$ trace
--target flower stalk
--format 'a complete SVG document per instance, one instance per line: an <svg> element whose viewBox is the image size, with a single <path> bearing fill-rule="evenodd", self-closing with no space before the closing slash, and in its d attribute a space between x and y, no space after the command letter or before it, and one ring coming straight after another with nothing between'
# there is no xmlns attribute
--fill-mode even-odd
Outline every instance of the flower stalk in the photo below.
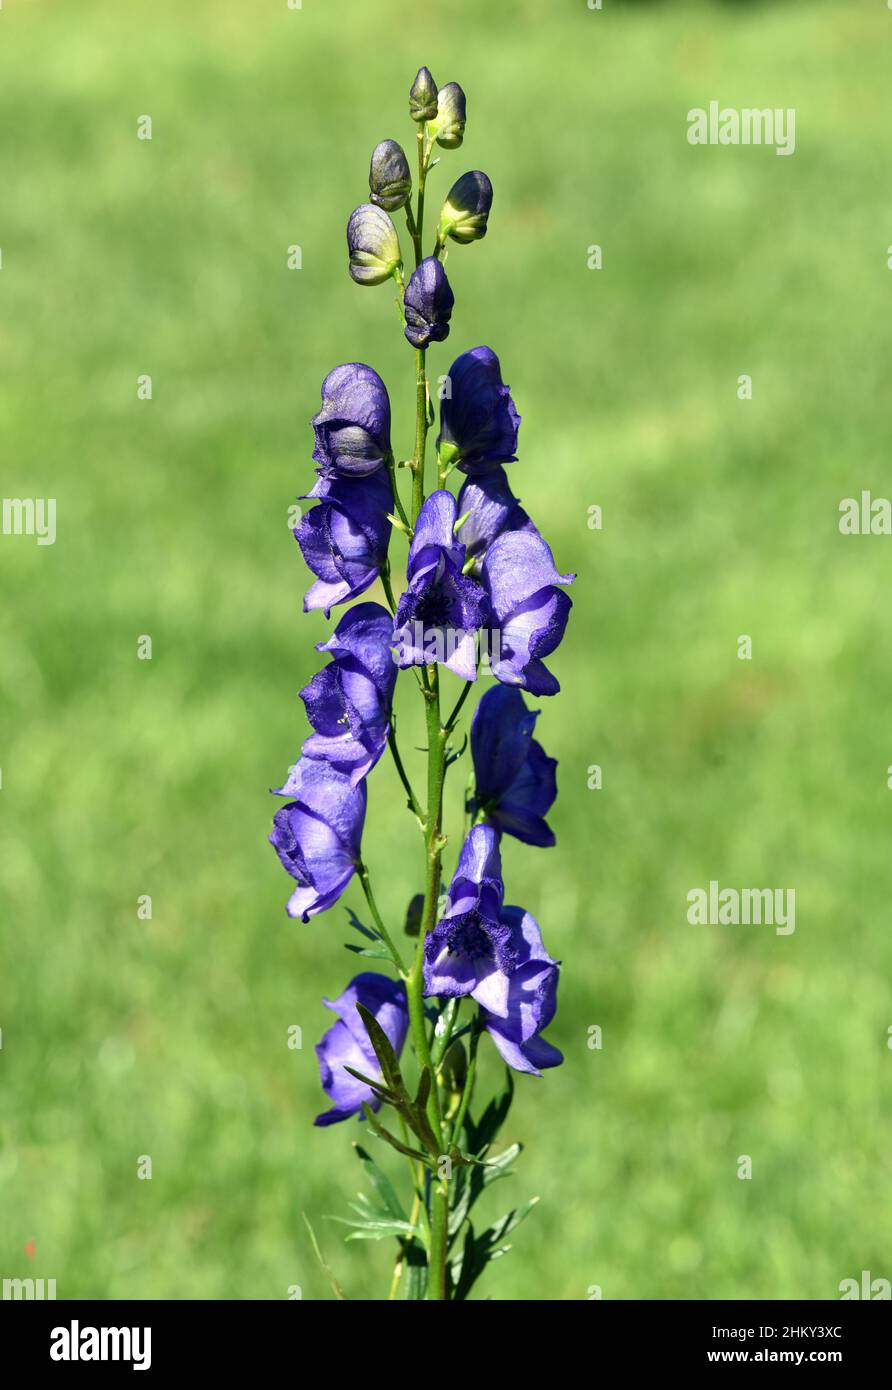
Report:
<svg viewBox="0 0 892 1390"><path fill-rule="evenodd" d="M504 902L500 842L507 833L534 847L555 843L545 816L556 797L555 764L531 735L537 718L522 695L553 696L560 686L543 661L561 643L570 605L550 549L510 489L504 467L516 461L520 420L495 352L486 345L463 351L448 370L440 397L436 489L426 492L426 439L435 419L428 381L427 351L450 335L454 295L443 265L446 244L470 245L486 235L494 190L482 170L456 179L439 214L433 257L424 257L425 195L434 143L447 152L461 147L466 123L466 95L456 82L439 89L428 68L420 68L410 91L409 114L417 126L415 188L404 150L390 138L375 145L369 167L369 202L356 206L347 223L348 272L365 289L393 281L403 335L412 348L415 420L413 453L398 468L392 446L390 398L381 376L362 361L338 365L322 381L322 406L312 420L317 479L294 535L315 578L304 598L305 611L346 606L329 639L316 647L329 661L300 692L312 730L277 794L289 800L274 815L271 844L295 884L286 911L304 922L334 906L357 877L371 924L349 915L364 944L347 943L353 952L388 963L396 977L364 969L327 1006L337 1017L315 1049L330 1108L315 1118L320 1127L360 1118L377 1157L354 1145L373 1192L352 1203L348 1238L393 1236L399 1244L386 1297L465 1300L508 1231L533 1207L528 1201L477 1235L469 1214L490 1176L501 1176L519 1148L494 1149L514 1093L512 1083L474 1116L483 1036L510 1072L538 1075L563 1059L543 1034L554 1018L559 967L546 950L533 914ZM370 774L388 747L423 844L423 880L405 915L405 934L415 941L408 962L378 902L362 847ZM424 793L417 796L397 740L393 702L397 677L411 671L423 700L426 735ZM448 771L469 749L471 764L463 796L464 832L448 889L443 895L444 793ZM464 739L452 740L482 675L484 651L495 683L480 699ZM396 1152L409 1168L410 1200L406 1206L384 1168ZM416 269L407 279L393 212L403 208ZM397 531L409 542L404 584L395 585L390 546ZM445 719L440 666L463 681ZM360 597L379 580L388 606ZM400 496L400 467L411 475L408 507ZM456 472L464 478L458 498L446 486ZM465 998L473 1008L470 1021L458 1022ZM404 1072L403 1050L414 1053L415 1066Z"/></svg>

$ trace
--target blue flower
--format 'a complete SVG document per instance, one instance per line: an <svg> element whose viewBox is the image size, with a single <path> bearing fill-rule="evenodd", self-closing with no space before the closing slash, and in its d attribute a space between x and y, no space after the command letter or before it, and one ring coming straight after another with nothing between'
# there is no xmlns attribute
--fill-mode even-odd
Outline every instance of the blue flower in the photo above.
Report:
<svg viewBox="0 0 892 1390"><path fill-rule="evenodd" d="M286 907L289 916L307 921L336 902L349 883L357 867L366 808L366 785L364 781L354 788L349 778L322 761L302 757L290 770L286 783L275 794L295 798L275 813L270 841L286 870L298 883Z"/></svg>
<svg viewBox="0 0 892 1390"><path fill-rule="evenodd" d="M471 997L480 1005L481 1019L506 1062L517 1070L528 1071L558 1064L562 1055L537 1035L554 1017L558 966L546 952L536 920L520 907L504 906L498 838L491 826L474 826L465 843L449 890L444 915L426 939L424 965L425 997Z"/></svg>
<svg viewBox="0 0 892 1390"><path fill-rule="evenodd" d="M375 1112L381 1103L372 1090L344 1069L349 1066L377 1081L381 1076L380 1067L357 1008L360 1003L375 1017L397 1054L401 1053L407 1033L409 1020L405 985L379 973L365 972L356 976L338 998L322 1002L338 1016L338 1020L323 1036L316 1049L323 1088L333 1103L333 1108L317 1116L314 1123L318 1126L327 1126L344 1120L360 1112L364 1102Z"/></svg>
<svg viewBox="0 0 892 1390"><path fill-rule="evenodd" d="M311 420L315 436L313 458L318 465L317 472L323 480L364 477L379 470L391 456L391 407L384 382L372 368L362 363L352 362L338 366L326 376L321 389L322 407Z"/></svg>
<svg viewBox="0 0 892 1390"><path fill-rule="evenodd" d="M458 515L464 519L459 533L469 559L474 561L471 572L476 578L480 575L483 556L491 543L505 531L525 530L536 531L532 521L510 489L504 469L499 465L490 472L467 478L458 495Z"/></svg>
<svg viewBox="0 0 892 1390"><path fill-rule="evenodd" d="M454 529L457 516L455 498L448 491L436 491L427 498L419 515L409 553L407 568L408 586L399 601L394 622L393 638L398 664L401 668L439 662L467 681L476 679L477 663L475 634L486 619L489 610L482 586L461 572L466 558L464 547L455 537Z"/></svg>
<svg viewBox="0 0 892 1390"><path fill-rule="evenodd" d="M448 375L449 392L441 401L440 432L437 439L437 450L444 464L457 467L468 474L485 473L516 459L518 430L521 421L507 386L502 381L499 359L489 346L479 346L462 354L453 362Z"/></svg>
<svg viewBox="0 0 892 1390"><path fill-rule="evenodd" d="M508 982L507 1002L504 1014L495 1014L483 1007L480 1011L481 1020L506 1064L515 1070L537 1075L544 1069L559 1065L563 1060L563 1054L540 1035L551 1022L555 1014L559 966L545 953L538 925L533 917L518 907L505 907L502 920L510 925L518 963Z"/></svg>
<svg viewBox="0 0 892 1390"><path fill-rule="evenodd" d="M556 798L556 760L547 756L541 746L532 736L538 712L528 710L518 688L500 684L486 691L478 705L471 724L470 739L476 786L476 805L488 821L498 832L511 834L527 844L545 847L555 844L555 837L544 818Z"/></svg>
<svg viewBox="0 0 892 1390"><path fill-rule="evenodd" d="M303 516L293 531L306 563L317 578L304 597L304 612L322 608L328 617L332 606L344 603L365 591L377 578L386 559L391 530L387 517L394 505L392 488L387 471L381 470L367 478L348 481L319 482L311 495L322 496L323 500Z"/></svg>
<svg viewBox="0 0 892 1390"><path fill-rule="evenodd" d="M424 975L426 996L452 997L470 995L500 1015L505 1013L507 1006L507 980L516 964L509 928L501 919L504 892L498 836L492 827L481 825L473 828L464 842L457 867L448 891L444 915L425 940Z"/></svg>
<svg viewBox="0 0 892 1390"><path fill-rule="evenodd" d="M332 661L299 692L314 732L303 744L303 757L326 760L337 771L348 776L354 786L368 774L386 748L397 669L390 648L393 618L380 604L365 602L348 609L327 641L317 644L317 651L331 653Z"/></svg>
<svg viewBox="0 0 892 1390"><path fill-rule="evenodd" d="M482 565L482 580L490 599L492 612L489 634L489 657L493 673L500 682L524 688L534 695L554 695L559 689L559 683L544 665L543 659L556 649L562 639L572 602L556 585L571 583L576 575L557 573L550 548L534 529L503 532L487 549Z"/></svg>
<svg viewBox="0 0 892 1390"><path fill-rule="evenodd" d="M439 260L429 256L421 262L410 278L404 295L405 335L414 348L426 348L431 341L442 341L448 336L450 319L454 303L454 296L443 267Z"/></svg>

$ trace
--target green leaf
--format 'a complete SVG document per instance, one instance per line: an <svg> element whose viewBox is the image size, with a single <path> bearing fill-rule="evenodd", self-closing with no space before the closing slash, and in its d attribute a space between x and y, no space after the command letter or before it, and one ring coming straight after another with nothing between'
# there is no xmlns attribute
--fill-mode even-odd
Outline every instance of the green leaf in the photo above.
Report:
<svg viewBox="0 0 892 1390"><path fill-rule="evenodd" d="M379 933L375 929L365 926L356 915L352 909L348 908L347 913L349 920L350 926L368 939L375 941L380 940Z"/></svg>
<svg viewBox="0 0 892 1390"><path fill-rule="evenodd" d="M353 953L364 957L378 959L391 960L390 953L385 949L376 947L374 948L364 948L352 943L344 943L345 948Z"/></svg>
<svg viewBox="0 0 892 1390"><path fill-rule="evenodd" d="M382 1126L368 1104L364 1102L363 1111L371 1127L376 1135L401 1153L423 1163L427 1166L432 1166L432 1161L429 1155L423 1153L404 1144Z"/></svg>
<svg viewBox="0 0 892 1390"><path fill-rule="evenodd" d="M389 1091L380 1078L375 1079L345 1064L344 1069L358 1080L372 1089L376 1095L394 1105L398 1099L393 1092Z"/></svg>
<svg viewBox="0 0 892 1390"><path fill-rule="evenodd" d="M408 1248L406 1255L406 1267L403 1277L403 1282L406 1300L422 1301L426 1299L428 1276L428 1265L425 1252L418 1242L414 1242Z"/></svg>
<svg viewBox="0 0 892 1390"><path fill-rule="evenodd" d="M374 1051L382 1070L382 1074L387 1087L408 1102L409 1098L402 1077L397 1056L387 1036L375 1017L364 1005L358 1003L356 1007L365 1027Z"/></svg>
<svg viewBox="0 0 892 1390"><path fill-rule="evenodd" d="M353 1147L373 1188L378 1197L382 1209L386 1211L391 1218L398 1220L405 1220L405 1211L389 1178L364 1148L355 1142Z"/></svg>
<svg viewBox="0 0 892 1390"><path fill-rule="evenodd" d="M489 1262L507 1253L510 1248L500 1245L506 1235L520 1224L538 1203L539 1197L534 1197L524 1204L506 1213L478 1236L474 1236L473 1227L469 1222L461 1256L450 1261L450 1273L454 1287L454 1301L465 1301L470 1290Z"/></svg>
<svg viewBox="0 0 892 1390"><path fill-rule="evenodd" d="M476 1164L470 1169L460 1168L455 1175L453 1184L454 1194L449 1224L450 1243L454 1240L481 1193L493 1182L500 1178L512 1175L511 1166L522 1151L522 1146L515 1142L494 1158Z"/></svg>
<svg viewBox="0 0 892 1390"><path fill-rule="evenodd" d="M394 1237L401 1238L413 1237L418 1229L407 1221L390 1219L380 1220L356 1220L335 1216L328 1216L324 1219L337 1222L350 1228L350 1233L344 1239L372 1239L376 1240Z"/></svg>
<svg viewBox="0 0 892 1390"><path fill-rule="evenodd" d="M469 1152L480 1156L490 1147L508 1115L514 1095L514 1083L510 1069L505 1068L506 1084L501 1094L491 1100L484 1111L478 1124L474 1124L467 1116L464 1127L467 1137L467 1147Z"/></svg>

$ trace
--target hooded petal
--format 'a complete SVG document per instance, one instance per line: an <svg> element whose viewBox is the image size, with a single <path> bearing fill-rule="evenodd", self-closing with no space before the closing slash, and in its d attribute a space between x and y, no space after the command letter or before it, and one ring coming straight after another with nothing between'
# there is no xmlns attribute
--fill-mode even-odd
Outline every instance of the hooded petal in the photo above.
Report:
<svg viewBox="0 0 892 1390"><path fill-rule="evenodd" d="M387 472L382 470L365 479L348 481L337 480L327 485L326 498L303 516L294 531L305 561L318 580L305 595L304 610L323 608L327 617L332 607L360 594L377 578L386 557L391 528L386 514L394 507L392 490Z"/></svg>
<svg viewBox="0 0 892 1390"><path fill-rule="evenodd" d="M336 367L325 379L321 388L322 406L312 420L315 436L314 458L323 477L355 477L366 476L378 470L390 454L391 409L387 390L379 375L367 364L352 362Z"/></svg>
<svg viewBox="0 0 892 1390"><path fill-rule="evenodd" d="M502 382L499 359L489 346L480 346L462 354L453 364L448 375L449 393L441 402L441 429L436 443L442 460L470 474L484 473L516 458L517 439L520 420L507 386Z"/></svg>
<svg viewBox="0 0 892 1390"><path fill-rule="evenodd" d="M296 798L276 813L270 839L284 867L299 884L287 907L288 915L306 920L329 907L340 896L355 871L366 808L365 783L353 788L348 778L334 770L325 762L302 757L290 770L287 782L277 793Z"/></svg>
<svg viewBox="0 0 892 1390"><path fill-rule="evenodd" d="M483 555L495 539L505 531L525 530L536 531L532 521L511 491L503 468L497 465L492 471L467 478L459 494L457 512L464 519L458 534L465 547L467 556L476 560L474 573L478 573Z"/></svg>
<svg viewBox="0 0 892 1390"><path fill-rule="evenodd" d="M448 336L450 319L454 303L454 296L442 264L437 258L430 257L423 259L411 276L404 295L405 336L415 348L425 348L430 342L443 341Z"/></svg>

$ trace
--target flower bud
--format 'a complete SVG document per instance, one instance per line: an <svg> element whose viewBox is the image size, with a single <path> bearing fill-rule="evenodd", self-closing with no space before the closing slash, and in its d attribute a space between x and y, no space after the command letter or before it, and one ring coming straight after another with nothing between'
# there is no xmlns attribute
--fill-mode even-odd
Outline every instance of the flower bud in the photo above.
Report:
<svg viewBox="0 0 892 1390"><path fill-rule="evenodd" d="M431 341L442 341L448 336L450 319L454 302L454 296L442 265L439 260L429 256L423 260L411 276L404 295L405 336L414 348L426 348Z"/></svg>
<svg viewBox="0 0 892 1390"><path fill-rule="evenodd" d="M349 269L351 276L359 285L374 285L382 283L389 279L402 264L398 235L391 219L385 211L371 203L359 205L351 214L347 229L347 239L349 255Z"/></svg>
<svg viewBox="0 0 892 1390"><path fill-rule="evenodd" d="M461 1039L456 1039L450 1045L443 1060L442 1073L447 1092L458 1100L464 1090L467 1077L467 1056Z"/></svg>
<svg viewBox="0 0 892 1390"><path fill-rule="evenodd" d="M480 171L469 171L461 176L452 187L442 208L438 229L438 239L442 245L448 236L460 243L468 243L485 237L493 195L492 185L487 175Z"/></svg>
<svg viewBox="0 0 892 1390"><path fill-rule="evenodd" d="M438 90L430 70L426 67L421 67L414 80L409 95L409 110L412 121L421 122L433 120L437 114L437 102Z"/></svg>
<svg viewBox="0 0 892 1390"><path fill-rule="evenodd" d="M384 140L377 145L371 156L369 179L370 196L373 203L389 212L402 207L410 196L412 184L408 161L404 151L395 140Z"/></svg>
<svg viewBox="0 0 892 1390"><path fill-rule="evenodd" d="M437 98L437 113L431 122L431 128L439 144L446 148L455 148L461 145L463 139L466 121L466 100L464 92L458 84L453 82L439 90Z"/></svg>

